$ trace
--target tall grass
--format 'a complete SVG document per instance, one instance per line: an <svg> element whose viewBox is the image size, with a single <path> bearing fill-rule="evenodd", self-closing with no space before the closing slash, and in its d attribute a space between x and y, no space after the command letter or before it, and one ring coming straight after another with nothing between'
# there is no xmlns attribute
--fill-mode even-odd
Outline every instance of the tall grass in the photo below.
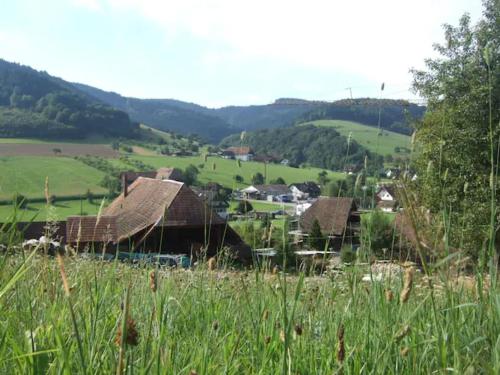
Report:
<svg viewBox="0 0 500 375"><path fill-rule="evenodd" d="M0 276L1 285L9 285L0 297L0 372L7 374L52 373L109 373L113 372L143 374L188 374L193 370L200 374L282 373L323 374L341 371L345 373L429 373L436 371L462 373L498 373L500 369L500 295L495 284L478 290L472 278L460 283L444 282L433 276L433 290L419 274L413 281L413 288L406 299L386 298L388 289L398 297L409 284L402 276L381 282L366 283L359 281L364 269L350 268L342 275L333 275L329 278L273 275L259 272L205 271L157 271L157 288L151 289L151 269L130 266L116 262L107 263L68 257L63 261L67 288L61 279L60 265L39 255L23 260L19 257L10 257ZM133 319L138 336L137 345L125 345L127 316ZM338 328L343 325L344 359L338 361ZM116 340L118 331L125 332ZM431 293L436 297L433 305Z"/></svg>

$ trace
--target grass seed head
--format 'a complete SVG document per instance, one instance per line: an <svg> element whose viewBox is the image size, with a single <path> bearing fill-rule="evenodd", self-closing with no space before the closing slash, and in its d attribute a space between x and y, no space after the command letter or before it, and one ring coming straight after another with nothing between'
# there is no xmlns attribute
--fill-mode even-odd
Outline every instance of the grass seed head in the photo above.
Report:
<svg viewBox="0 0 500 375"><path fill-rule="evenodd" d="M391 289L386 289L385 292L385 297L387 302L391 302L393 300L394 296L394 295Z"/></svg>
<svg viewBox="0 0 500 375"><path fill-rule="evenodd" d="M268 319L269 315L269 310L265 309L262 316L262 320L266 321Z"/></svg>
<svg viewBox="0 0 500 375"><path fill-rule="evenodd" d="M270 336L266 336L264 340L264 342L267 346L270 342L271 340L271 337Z"/></svg>
<svg viewBox="0 0 500 375"><path fill-rule="evenodd" d="M395 338L396 342L398 342L400 341L406 336L410 333L411 329L412 328L408 325L406 325L396 334Z"/></svg>
<svg viewBox="0 0 500 375"><path fill-rule="evenodd" d="M126 322L126 334L125 343L130 346L137 346L139 341L139 334L136 328L136 324L134 320L132 318L128 318ZM122 330L120 326L119 328L115 339L115 343L119 346L120 346L122 335Z"/></svg>
<svg viewBox="0 0 500 375"><path fill-rule="evenodd" d="M406 357L408 354L410 350L409 347L405 347L400 350L400 354L402 357Z"/></svg>
<svg viewBox="0 0 500 375"><path fill-rule="evenodd" d="M406 303L408 301L412 287L413 283L413 279L414 271L413 267L410 267L406 269L404 277L403 288L400 295L400 300L402 303Z"/></svg>
<svg viewBox="0 0 500 375"><path fill-rule="evenodd" d="M149 277L149 283L151 291L154 293L157 291L157 276L155 271L154 270L150 272Z"/></svg>
<svg viewBox="0 0 500 375"><path fill-rule="evenodd" d="M216 259L213 257L212 257L208 260L207 264L208 270L212 271L216 269Z"/></svg>
<svg viewBox="0 0 500 375"><path fill-rule="evenodd" d="M296 324L294 327L295 334L298 336L301 336L303 332L303 329L301 324Z"/></svg>
<svg viewBox="0 0 500 375"><path fill-rule="evenodd" d="M344 361L345 357L345 350L344 335L345 333L343 324L340 324L337 334L338 342L337 354L336 356L338 361L342 363Z"/></svg>

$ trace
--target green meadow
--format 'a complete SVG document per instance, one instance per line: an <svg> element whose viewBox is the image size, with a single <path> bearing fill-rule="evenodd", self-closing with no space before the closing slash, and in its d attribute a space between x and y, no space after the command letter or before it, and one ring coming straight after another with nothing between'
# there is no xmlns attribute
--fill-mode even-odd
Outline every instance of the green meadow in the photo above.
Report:
<svg viewBox="0 0 500 375"><path fill-rule="evenodd" d="M350 133L354 140L371 151L383 155L393 154L391 155L396 156L399 154L395 152L395 147L401 147L410 148L410 138L409 136L381 129L380 134L378 128L350 121L336 120L317 120L319 121L308 122L303 124L312 124L318 126L324 126L333 127L341 134L347 137Z"/></svg>

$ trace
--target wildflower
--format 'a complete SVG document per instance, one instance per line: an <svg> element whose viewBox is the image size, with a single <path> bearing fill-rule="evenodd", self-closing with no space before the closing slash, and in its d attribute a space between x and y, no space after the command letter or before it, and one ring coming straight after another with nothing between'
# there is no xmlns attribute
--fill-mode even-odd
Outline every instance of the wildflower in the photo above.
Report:
<svg viewBox="0 0 500 375"><path fill-rule="evenodd" d="M400 296L400 300L402 303L406 303L408 301L412 287L413 283L413 275L414 271L413 267L408 267L405 272L404 279L403 288Z"/></svg>
<svg viewBox="0 0 500 375"><path fill-rule="evenodd" d="M386 289L385 292L385 297L387 302L391 302L393 300L394 296L394 295L391 289Z"/></svg>
<svg viewBox="0 0 500 375"><path fill-rule="evenodd" d="M400 350L400 354L402 357L406 357L408 354L410 349L408 348L410 347L405 347Z"/></svg>
<svg viewBox="0 0 500 375"><path fill-rule="evenodd" d="M138 344L139 338L139 334L136 328L136 324L135 322L132 318L128 318L126 322L126 334L125 343L128 345L133 346L137 346ZM119 347L121 342L122 336L122 330L120 326L119 328L115 339L115 342Z"/></svg>
<svg viewBox="0 0 500 375"><path fill-rule="evenodd" d="M155 271L154 270L150 272L149 278L149 282L150 288L154 294L157 290L157 276Z"/></svg>
<svg viewBox="0 0 500 375"><path fill-rule="evenodd" d="M298 324L296 324L294 328L295 333L297 336L301 336L303 332L303 330L302 325Z"/></svg>
<svg viewBox="0 0 500 375"><path fill-rule="evenodd" d="M343 324L340 324L337 334L338 342L337 356L337 360L342 363L344 361L345 357L345 352L344 333L344 328Z"/></svg>

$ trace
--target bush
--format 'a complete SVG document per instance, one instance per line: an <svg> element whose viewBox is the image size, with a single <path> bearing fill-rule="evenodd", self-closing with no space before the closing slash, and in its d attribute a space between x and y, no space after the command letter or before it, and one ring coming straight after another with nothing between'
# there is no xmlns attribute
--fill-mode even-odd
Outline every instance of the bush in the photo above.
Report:
<svg viewBox="0 0 500 375"><path fill-rule="evenodd" d="M356 253L352 250L351 246L347 245L345 247L344 245L341 249L340 255L342 263L349 263L351 264L355 262L356 258Z"/></svg>
<svg viewBox="0 0 500 375"><path fill-rule="evenodd" d="M240 200L242 201L239 201L236 211L241 214L245 214L253 210L253 207L250 202L249 202L245 200Z"/></svg>

